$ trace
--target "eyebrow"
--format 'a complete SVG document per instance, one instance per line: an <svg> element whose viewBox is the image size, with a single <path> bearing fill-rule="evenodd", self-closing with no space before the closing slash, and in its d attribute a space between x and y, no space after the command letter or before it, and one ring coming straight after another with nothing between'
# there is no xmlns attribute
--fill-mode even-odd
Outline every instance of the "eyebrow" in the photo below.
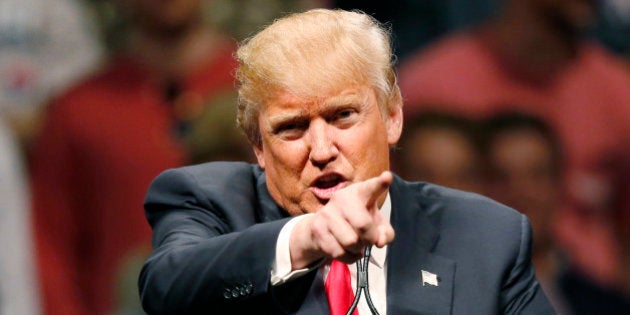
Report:
<svg viewBox="0 0 630 315"><path fill-rule="evenodd" d="M346 105L353 104L359 104L364 105L368 103L369 96L356 93L351 94L343 95L333 97L325 101L324 106L327 107L333 107Z"/></svg>
<svg viewBox="0 0 630 315"><path fill-rule="evenodd" d="M269 127L272 129L269 131L272 131L282 124L287 123L298 122L302 120L305 115L308 112L302 109L296 109L298 110L293 110L289 112L281 112L269 117L268 121Z"/></svg>
<svg viewBox="0 0 630 315"><path fill-rule="evenodd" d="M326 100L323 104L323 112L329 112L336 111L338 107L350 105L359 105L362 107L367 106L369 96L364 94L356 93L350 93L350 94L334 96ZM294 109L289 109L275 114L269 117L269 125L272 129L276 128L280 124L291 122L297 122L301 121L303 117L309 114L309 111L303 108L296 108Z"/></svg>

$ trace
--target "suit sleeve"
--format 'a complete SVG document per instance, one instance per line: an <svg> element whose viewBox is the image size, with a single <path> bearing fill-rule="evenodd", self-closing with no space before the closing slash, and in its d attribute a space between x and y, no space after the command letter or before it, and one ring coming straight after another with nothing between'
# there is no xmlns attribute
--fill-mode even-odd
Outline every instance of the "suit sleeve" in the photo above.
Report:
<svg viewBox="0 0 630 315"><path fill-rule="evenodd" d="M180 170L171 170L160 175L151 185L145 203L147 217L153 229L153 252L144 265L139 278L139 288L143 306L149 314L243 313L255 307L274 309L274 289L280 292L284 289L270 286L270 273L275 255L275 248L278 234L288 219L256 224L253 204L251 211L240 209L223 209L208 190L203 190L192 175ZM299 281L311 282L313 277L307 276ZM250 213L240 219L235 213ZM234 219L240 220L238 224L233 223ZM228 191L233 194L238 192Z"/></svg>
<svg viewBox="0 0 630 315"><path fill-rule="evenodd" d="M521 214L520 227L520 238L518 254L511 270L506 277L502 287L501 296L503 314L557 314L549 302L537 280L532 262L532 231L529 221L526 216Z"/></svg>

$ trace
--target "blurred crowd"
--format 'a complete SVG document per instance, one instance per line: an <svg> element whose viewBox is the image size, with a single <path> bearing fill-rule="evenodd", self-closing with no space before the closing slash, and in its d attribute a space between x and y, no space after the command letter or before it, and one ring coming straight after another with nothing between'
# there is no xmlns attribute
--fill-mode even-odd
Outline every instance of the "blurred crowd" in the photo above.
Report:
<svg viewBox="0 0 630 315"><path fill-rule="evenodd" d="M630 314L630 41L630 0L402 0L398 1L306 0L0 0L0 240L5 245L0 254L0 314L142 314L137 291L137 275L150 247L151 233L141 206L150 181L166 168L215 160L256 161L245 137L235 127L236 97L233 53L239 42L280 15L319 7L360 9L392 27L401 89L405 100L405 131L393 152L392 169L406 180L428 181L489 196L528 215L534 231L533 257L538 277L557 310L563 314Z"/></svg>

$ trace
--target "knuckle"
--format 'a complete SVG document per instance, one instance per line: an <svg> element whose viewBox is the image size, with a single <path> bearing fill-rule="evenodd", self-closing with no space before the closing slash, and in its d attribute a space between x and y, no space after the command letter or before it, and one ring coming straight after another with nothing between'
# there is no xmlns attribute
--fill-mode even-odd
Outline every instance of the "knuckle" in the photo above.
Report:
<svg viewBox="0 0 630 315"><path fill-rule="evenodd" d="M325 219L330 219L331 215L331 211L334 211L330 208L332 207L325 207L316 213L320 218Z"/></svg>
<svg viewBox="0 0 630 315"><path fill-rule="evenodd" d="M379 239L379 233L377 228L373 227L373 228L366 229L362 235L362 240L367 244L371 245L376 243Z"/></svg>
<svg viewBox="0 0 630 315"><path fill-rule="evenodd" d="M322 252L328 255L331 255L333 251L333 249L329 243L325 242L321 242L320 246L319 246Z"/></svg>
<svg viewBox="0 0 630 315"><path fill-rule="evenodd" d="M333 220L340 215L341 210L340 209L335 203L329 202L328 205L316 213L322 221L323 220L328 221Z"/></svg>
<svg viewBox="0 0 630 315"><path fill-rule="evenodd" d="M373 224L373 221L369 216L365 215L357 215L353 220L353 224L356 229L363 232L371 228Z"/></svg>
<svg viewBox="0 0 630 315"><path fill-rule="evenodd" d="M328 233L328 231L327 227L325 223L319 220L315 220L311 226L311 232L313 236L317 239L321 239L325 237Z"/></svg>
<svg viewBox="0 0 630 315"><path fill-rule="evenodd" d="M359 243L360 241L360 240L359 236L355 233L351 233L346 236L342 244L344 247L348 247L353 246Z"/></svg>
<svg viewBox="0 0 630 315"><path fill-rule="evenodd" d="M319 240L321 250L325 253L329 255L333 253L337 250L339 246L331 236L329 235L326 236Z"/></svg>

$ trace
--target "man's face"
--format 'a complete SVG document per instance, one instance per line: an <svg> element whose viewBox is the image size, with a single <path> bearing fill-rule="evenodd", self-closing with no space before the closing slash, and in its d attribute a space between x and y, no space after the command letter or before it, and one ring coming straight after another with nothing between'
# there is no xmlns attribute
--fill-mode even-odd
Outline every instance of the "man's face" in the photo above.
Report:
<svg viewBox="0 0 630 315"><path fill-rule="evenodd" d="M417 181L427 181L445 186L469 191L482 192L481 183L480 164L479 157L474 144L457 130L446 127L424 127L407 133L408 137L399 144L402 148L401 165L404 175L408 180Z"/></svg>
<svg viewBox="0 0 630 315"><path fill-rule="evenodd" d="M400 108L384 117L379 107L373 89L363 87L345 89L339 93L328 93L316 99L304 99L288 94L282 94L268 102L261 108L259 118L262 146L254 148L259 163L266 171L267 186L274 200L292 215L315 212L329 200L334 192L347 186L354 182L362 181L378 175L389 168L389 145L395 144L400 136L402 124L402 112Z"/></svg>
<svg viewBox="0 0 630 315"><path fill-rule="evenodd" d="M559 206L559 201L561 194L560 178L554 166L551 146L542 136L532 130L514 130L496 136L491 146L490 160L493 173L490 192L494 198L524 213L530 218L534 232L534 247L537 248L549 239L549 227L554 214Z"/></svg>

